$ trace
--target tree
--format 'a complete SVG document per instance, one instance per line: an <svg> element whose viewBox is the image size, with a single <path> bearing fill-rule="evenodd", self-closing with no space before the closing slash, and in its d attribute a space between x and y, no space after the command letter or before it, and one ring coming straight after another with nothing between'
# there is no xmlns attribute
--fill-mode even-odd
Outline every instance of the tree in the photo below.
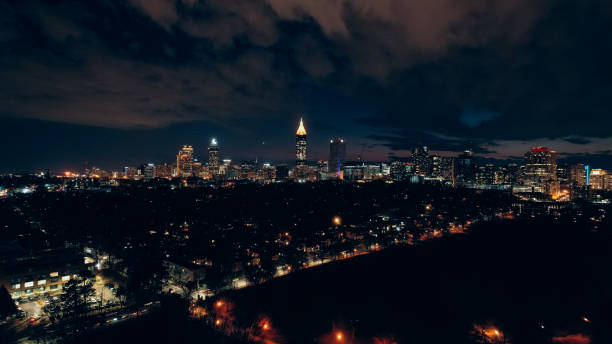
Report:
<svg viewBox="0 0 612 344"><path fill-rule="evenodd" d="M204 280L207 288L214 294L218 293L224 286L225 276L223 272L219 267L214 266L207 270Z"/></svg>
<svg viewBox="0 0 612 344"><path fill-rule="evenodd" d="M126 296L129 301L138 304L142 304L157 299L162 292L163 283L167 278L167 272L165 268L160 254L156 250L138 249L134 251L126 262L127 268L127 281L124 295Z"/></svg>
<svg viewBox="0 0 612 344"><path fill-rule="evenodd" d="M121 285L119 286L113 290L114 295L120 300L121 304L125 305L127 300L128 295L128 291L126 287Z"/></svg>
<svg viewBox="0 0 612 344"><path fill-rule="evenodd" d="M194 292L198 289L198 284L194 281L184 281L178 280L174 282L178 285L182 292L184 298L188 306L189 305L191 304L191 297Z"/></svg>
<svg viewBox="0 0 612 344"><path fill-rule="evenodd" d="M11 297L8 291L4 285L0 285L0 319L3 318L14 315L19 311L15 303Z"/></svg>
<svg viewBox="0 0 612 344"><path fill-rule="evenodd" d="M72 279L63 286L63 293L56 298L49 298L49 304L42 310L48 315L51 320L62 320L68 318L80 318L88 312L89 306L88 299L96 294L90 280L79 276Z"/></svg>

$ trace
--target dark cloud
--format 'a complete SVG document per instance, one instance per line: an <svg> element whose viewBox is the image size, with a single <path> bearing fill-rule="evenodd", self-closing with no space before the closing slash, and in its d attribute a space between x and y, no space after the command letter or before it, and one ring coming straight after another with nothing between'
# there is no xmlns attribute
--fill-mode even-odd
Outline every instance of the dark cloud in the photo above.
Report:
<svg viewBox="0 0 612 344"><path fill-rule="evenodd" d="M499 117L500 115L499 113L483 110L469 109L465 109L459 118L460 121L465 125L471 128L480 126L483 122L490 121L494 119Z"/></svg>
<svg viewBox="0 0 612 344"><path fill-rule="evenodd" d="M433 133L429 133L417 130L403 130L387 134L377 134L368 136L371 140L382 142L380 144L388 148L392 151L409 151L418 145L425 145L431 150L435 151L454 152L463 152L466 148L471 147L475 153L482 154L495 153L484 146L488 142L480 141L470 141L462 138L454 137L450 137Z"/></svg>
<svg viewBox="0 0 612 344"><path fill-rule="evenodd" d="M268 127L286 125L305 110L312 123L329 122L327 126L316 124L327 135L336 128L355 142L371 141L388 150L405 150L419 142L444 151L462 151L470 141L481 155L494 153L491 146L524 140L558 139L569 145L586 145L597 139L610 137L612 79L612 15L610 2L591 0L578 2L572 1L407 0L238 0L224 1L183 0L23 1L11 0L0 3L0 116L43 120L127 130L161 128L183 123L206 123L235 130L245 136L257 136Z"/></svg>
<svg viewBox="0 0 612 344"><path fill-rule="evenodd" d="M612 150L605 150L603 151L598 151L593 153L587 152L572 153L562 152L558 153L560 163L571 164L575 164L579 163L588 164L595 168L604 168L608 169L612 168Z"/></svg>
<svg viewBox="0 0 612 344"><path fill-rule="evenodd" d="M569 138L564 138L565 141L575 144L579 144L584 145L591 143L592 143L592 140L582 137L567 137Z"/></svg>

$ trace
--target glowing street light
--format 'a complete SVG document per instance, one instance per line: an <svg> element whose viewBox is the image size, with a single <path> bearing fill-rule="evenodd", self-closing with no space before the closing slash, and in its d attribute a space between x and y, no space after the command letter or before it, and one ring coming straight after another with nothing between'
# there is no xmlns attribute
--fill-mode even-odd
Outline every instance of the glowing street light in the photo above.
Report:
<svg viewBox="0 0 612 344"><path fill-rule="evenodd" d="M339 343L340 342L343 340L343 336L342 332L337 332L336 335L336 339Z"/></svg>
<svg viewBox="0 0 612 344"><path fill-rule="evenodd" d="M339 216L334 216L332 220L333 224L337 226L341 225L342 221L341 217Z"/></svg>

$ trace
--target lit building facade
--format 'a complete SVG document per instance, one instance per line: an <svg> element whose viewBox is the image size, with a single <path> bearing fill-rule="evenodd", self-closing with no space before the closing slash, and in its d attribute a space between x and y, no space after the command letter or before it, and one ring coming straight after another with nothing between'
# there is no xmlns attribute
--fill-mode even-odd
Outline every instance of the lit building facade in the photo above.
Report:
<svg viewBox="0 0 612 344"><path fill-rule="evenodd" d="M154 177L157 178L168 178L172 176L174 168L174 166L167 164L164 164L166 163L154 166Z"/></svg>
<svg viewBox="0 0 612 344"><path fill-rule="evenodd" d="M300 119L300 123L298 128L296 132L296 166L307 166L307 133L304 126L302 118Z"/></svg>
<svg viewBox="0 0 612 344"><path fill-rule="evenodd" d="M143 169L143 175L145 179L151 179L154 177L155 171L155 165L151 163L147 163L149 164L144 165L142 169Z"/></svg>
<svg viewBox="0 0 612 344"><path fill-rule="evenodd" d="M431 157L431 173L432 177L437 178L448 181L454 183L455 179L454 172L455 168L454 167L454 160L452 157L448 157L435 155Z"/></svg>
<svg viewBox="0 0 612 344"><path fill-rule="evenodd" d="M208 147L208 164L210 173L214 175L218 175L219 173L219 148L218 141L214 138L213 138L210 143Z"/></svg>
<svg viewBox="0 0 612 344"><path fill-rule="evenodd" d="M528 186L541 188L542 192L549 195L555 194L559 192L559 184L557 178L557 168L555 152L545 147L533 147L525 155L525 161L524 184Z"/></svg>
<svg viewBox="0 0 612 344"><path fill-rule="evenodd" d="M124 178L130 179L134 179L138 174L138 169L135 167L128 166L124 167Z"/></svg>
<svg viewBox="0 0 612 344"><path fill-rule="evenodd" d="M61 293L65 284L82 272L88 269L83 257L73 250L67 249L48 249L43 251L33 252L20 252L16 250L0 259L0 284L5 286L13 299L24 302L34 300Z"/></svg>
<svg viewBox="0 0 612 344"><path fill-rule="evenodd" d="M418 146L413 149L411 156L414 164L415 169L415 173L420 176L430 176L431 172L431 160L429 156L429 151L427 146Z"/></svg>
<svg viewBox="0 0 612 344"><path fill-rule="evenodd" d="M606 190L607 188L607 171L602 169L591 169L590 172L590 185L593 190Z"/></svg>
<svg viewBox="0 0 612 344"><path fill-rule="evenodd" d="M568 171L568 184L573 186L584 187L586 184L586 173L584 164L575 164L569 166Z"/></svg>
<svg viewBox="0 0 612 344"><path fill-rule="evenodd" d="M390 178L395 181L404 181L409 180L413 173L413 167L414 167L413 163L409 162L393 161L390 166Z"/></svg>
<svg viewBox="0 0 612 344"><path fill-rule="evenodd" d="M194 150L191 145L184 145L177 155L176 174L179 177L189 177L193 175Z"/></svg>

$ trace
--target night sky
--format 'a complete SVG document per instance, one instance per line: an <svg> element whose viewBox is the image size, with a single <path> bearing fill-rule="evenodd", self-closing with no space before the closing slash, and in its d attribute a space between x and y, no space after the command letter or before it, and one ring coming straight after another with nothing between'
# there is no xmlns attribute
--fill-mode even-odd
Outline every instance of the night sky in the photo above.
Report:
<svg viewBox="0 0 612 344"><path fill-rule="evenodd" d="M457 0L127 0L55 1L3 0L0 9L0 172L83 168L87 163L109 169L149 162L172 162L182 144L194 144L196 157L204 158L205 147L213 136L220 141L222 158L280 161L295 159L295 131L302 116L309 135L309 160L327 159L329 137L344 137L348 144L348 159L352 159L364 148L364 159L375 161L407 156L414 145L420 143L446 155L462 151L471 142L479 155L501 159L522 156L529 146L545 145L559 152L562 158L590 163L596 167L612 168L612 1Z"/></svg>

